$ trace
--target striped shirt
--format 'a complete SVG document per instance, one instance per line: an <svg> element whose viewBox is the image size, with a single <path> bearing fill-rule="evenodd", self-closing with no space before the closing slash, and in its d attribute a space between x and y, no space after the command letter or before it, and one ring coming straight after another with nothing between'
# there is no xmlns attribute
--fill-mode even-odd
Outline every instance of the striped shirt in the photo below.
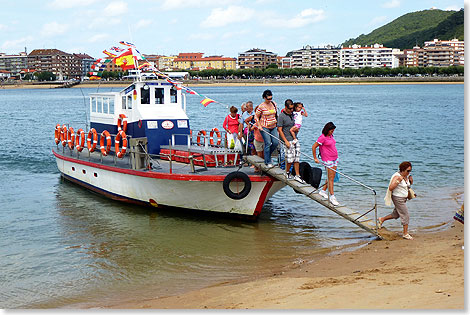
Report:
<svg viewBox="0 0 470 315"><path fill-rule="evenodd" d="M256 111L256 115L257 119L259 115L259 121L262 127L265 127L269 129L275 128L277 124L276 113L276 104L272 101L274 108L269 110L264 102L263 103L259 105Z"/></svg>

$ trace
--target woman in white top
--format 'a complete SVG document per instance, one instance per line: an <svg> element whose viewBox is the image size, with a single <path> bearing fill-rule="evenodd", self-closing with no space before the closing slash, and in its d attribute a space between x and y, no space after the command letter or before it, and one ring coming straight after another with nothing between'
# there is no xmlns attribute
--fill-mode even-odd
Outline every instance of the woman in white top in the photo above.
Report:
<svg viewBox="0 0 470 315"><path fill-rule="evenodd" d="M399 171L392 175L385 198L385 205L391 205L392 200L395 207L392 213L384 217L378 217L378 225L380 229L384 221L391 219L396 219L400 218L403 226L403 238L411 240L412 236L408 233L409 215L406 203L408 195L408 187L413 183L413 179L410 173L412 170L412 166L410 162L406 161L399 164Z"/></svg>

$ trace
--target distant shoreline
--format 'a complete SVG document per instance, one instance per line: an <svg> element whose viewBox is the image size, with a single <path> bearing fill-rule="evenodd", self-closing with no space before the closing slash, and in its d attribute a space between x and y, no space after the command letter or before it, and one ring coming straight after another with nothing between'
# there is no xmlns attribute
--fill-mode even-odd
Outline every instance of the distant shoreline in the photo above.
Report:
<svg viewBox="0 0 470 315"><path fill-rule="evenodd" d="M387 84L391 85L408 84L464 84L464 77L389 77L385 78L381 77L372 77L368 78L318 78L296 79L257 79L235 80L184 80L183 84L187 86L271 86L277 86L282 85L286 86L293 85L301 86L318 85L378 85ZM0 89L26 89L57 88L62 84L53 83L21 82L22 83L0 84ZM86 88L102 86L111 87L127 87L132 81L88 81L77 85L71 88Z"/></svg>

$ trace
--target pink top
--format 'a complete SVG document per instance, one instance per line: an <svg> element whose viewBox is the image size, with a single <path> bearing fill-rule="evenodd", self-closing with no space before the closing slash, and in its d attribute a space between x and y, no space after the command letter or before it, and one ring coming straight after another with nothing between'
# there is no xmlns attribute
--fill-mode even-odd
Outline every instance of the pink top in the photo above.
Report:
<svg viewBox="0 0 470 315"><path fill-rule="evenodd" d="M316 142L319 144L319 149L321 157L322 160L326 162L327 161L333 161L337 159L338 157L338 153L336 147L336 142L333 136L326 136L322 134L319 137Z"/></svg>
<svg viewBox="0 0 470 315"><path fill-rule="evenodd" d="M239 123L239 114L237 114L235 118L233 117L229 114L225 119L223 123L223 127L224 129L226 128L232 133L238 133Z"/></svg>

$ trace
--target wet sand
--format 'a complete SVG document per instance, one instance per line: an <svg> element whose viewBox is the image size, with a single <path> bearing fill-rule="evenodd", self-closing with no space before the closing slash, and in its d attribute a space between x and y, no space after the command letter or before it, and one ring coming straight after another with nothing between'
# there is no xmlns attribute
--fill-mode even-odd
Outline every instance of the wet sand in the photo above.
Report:
<svg viewBox="0 0 470 315"><path fill-rule="evenodd" d="M354 251L346 251L294 266L285 272L243 282L228 282L174 296L164 297L141 301L136 296L136 302L117 305L102 305L103 308L115 308L138 309L144 308L163 309L464 309L464 225L456 221L452 220L444 225L441 231L430 233L421 233L414 235L414 240L405 240L399 237L389 241L372 241Z"/></svg>

